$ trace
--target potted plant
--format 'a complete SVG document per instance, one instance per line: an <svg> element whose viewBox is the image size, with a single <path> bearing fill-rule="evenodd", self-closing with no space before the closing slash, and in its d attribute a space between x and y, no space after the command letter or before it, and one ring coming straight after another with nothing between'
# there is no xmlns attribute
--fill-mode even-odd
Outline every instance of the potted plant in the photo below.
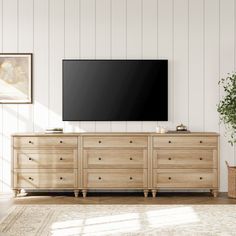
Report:
<svg viewBox="0 0 236 236"><path fill-rule="evenodd" d="M224 78L219 81L219 86L220 84L223 88L225 93L223 97L220 101L218 105L217 110L219 112L220 116L220 121L224 123L226 128L226 133L229 133L229 142L232 146L236 141L236 72L235 72L231 74L229 74L224 80ZM228 162L226 160L226 164L228 169L228 196L234 198L236 198L236 166L229 166Z"/></svg>

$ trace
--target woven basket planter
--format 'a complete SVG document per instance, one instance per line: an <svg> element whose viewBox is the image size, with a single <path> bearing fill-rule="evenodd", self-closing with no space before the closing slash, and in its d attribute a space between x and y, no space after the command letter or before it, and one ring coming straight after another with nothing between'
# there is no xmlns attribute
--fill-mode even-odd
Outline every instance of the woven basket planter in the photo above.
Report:
<svg viewBox="0 0 236 236"><path fill-rule="evenodd" d="M228 168L228 197L232 198L236 198L236 166L229 166L228 162L226 160L226 164Z"/></svg>

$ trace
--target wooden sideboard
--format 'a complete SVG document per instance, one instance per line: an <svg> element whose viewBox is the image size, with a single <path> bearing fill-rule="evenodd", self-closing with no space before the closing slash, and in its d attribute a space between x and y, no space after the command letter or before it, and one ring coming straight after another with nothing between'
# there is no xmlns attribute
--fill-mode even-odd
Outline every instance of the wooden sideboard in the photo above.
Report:
<svg viewBox="0 0 236 236"><path fill-rule="evenodd" d="M209 189L216 198L219 186L219 147L218 134L214 133L165 134L149 133L72 133L54 134L34 133L32 134L16 134L12 135L12 186L16 196L20 189L31 190L74 190L76 198L81 191L85 198L88 190L143 190L145 198L148 196L148 192L152 192L152 196L155 197L158 190L163 189Z"/></svg>

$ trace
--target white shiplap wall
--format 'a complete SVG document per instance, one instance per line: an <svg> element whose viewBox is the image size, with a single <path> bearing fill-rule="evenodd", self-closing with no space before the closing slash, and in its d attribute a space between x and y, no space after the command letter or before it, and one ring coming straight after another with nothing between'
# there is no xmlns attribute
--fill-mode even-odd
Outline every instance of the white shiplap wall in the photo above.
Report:
<svg viewBox="0 0 236 236"><path fill-rule="evenodd" d="M236 63L235 31L236 8L236 0L0 0L0 51L5 52L34 52L34 58L33 72L34 105L0 105L0 191L8 192L10 188L10 134L14 132L41 131L50 126L61 126L68 131L148 131L155 131L156 125L163 125L172 129L181 122L187 125L194 131L216 131L221 133L221 191L227 191L227 172L224 162L226 158L231 164L235 163L236 150L227 143L227 139L224 135L224 127L218 124L219 119L216 110L216 105L223 94L217 84L219 79L235 69ZM62 108L61 104L62 96L62 58L165 58L169 60L169 122L62 122Z"/></svg>

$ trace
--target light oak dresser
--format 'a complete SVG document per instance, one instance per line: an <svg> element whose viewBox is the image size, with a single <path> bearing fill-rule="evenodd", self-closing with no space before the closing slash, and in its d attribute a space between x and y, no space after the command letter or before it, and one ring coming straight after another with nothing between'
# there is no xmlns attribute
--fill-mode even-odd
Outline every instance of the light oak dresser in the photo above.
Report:
<svg viewBox="0 0 236 236"><path fill-rule="evenodd" d="M210 190L216 198L219 186L219 136L215 133L164 134L148 133L72 133L54 134L34 133L32 134L16 134L12 135L12 186L16 196L20 189L31 190L73 190L76 197L81 193L85 198L88 190L143 190L145 198L148 196L148 192L152 192L152 196L155 197L158 190L165 189L185 189L189 190L196 189Z"/></svg>

